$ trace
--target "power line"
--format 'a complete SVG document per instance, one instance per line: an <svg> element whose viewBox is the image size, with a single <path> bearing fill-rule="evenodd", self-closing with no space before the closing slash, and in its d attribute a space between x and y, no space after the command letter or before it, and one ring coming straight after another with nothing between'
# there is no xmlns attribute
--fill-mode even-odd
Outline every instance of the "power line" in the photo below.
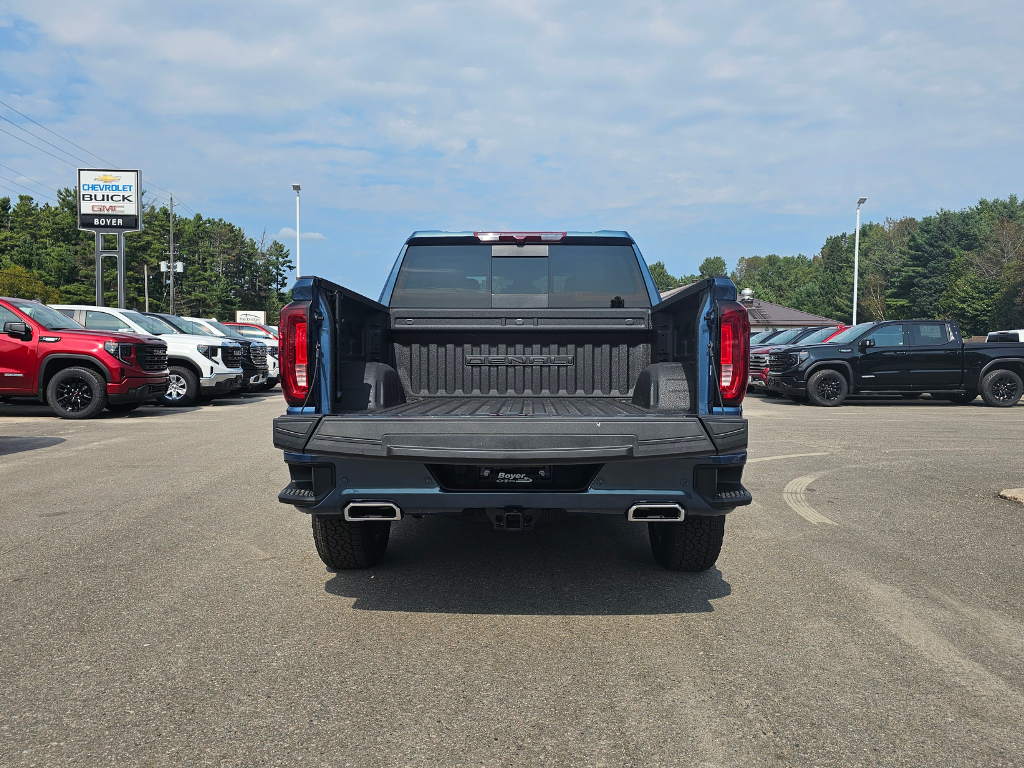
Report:
<svg viewBox="0 0 1024 768"><path fill-rule="evenodd" d="M24 195L24 192L17 190L11 188L4 185L0 185L0 189L1 188L5 189L14 194L19 196ZM30 197L32 195L25 195Z"/></svg>
<svg viewBox="0 0 1024 768"><path fill-rule="evenodd" d="M88 162L82 159L54 144L40 137L7 118L0 115L0 119L11 124L36 139L81 162L85 163Z"/></svg>
<svg viewBox="0 0 1024 768"><path fill-rule="evenodd" d="M55 192L60 192L58 190L35 180L6 165L0 164L0 167L4 168L10 171L39 185L50 189Z"/></svg>
<svg viewBox="0 0 1024 768"><path fill-rule="evenodd" d="M118 165L68 140L0 100L1 104L65 141L110 165ZM84 160L37 136L0 114L1 119L17 127L29 135L86 165L90 164L89 161ZM20 137L0 127L1 132L45 154L73 167L77 167L74 163L51 153L46 150L36 146ZM169 195L174 193L150 181L148 185L165 192ZM179 200L179 204L194 215L197 215L190 207Z"/></svg>
<svg viewBox="0 0 1024 768"><path fill-rule="evenodd" d="M27 190L33 194L43 198L44 199L56 202L56 200L50 196L32 189L29 187L15 180L0 176L0 179L10 182Z"/></svg>
<svg viewBox="0 0 1024 768"><path fill-rule="evenodd" d="M59 157L41 148L34 145L4 129L0 128L0 132L4 133L29 146L73 167L77 167L75 163L72 163L64 158Z"/></svg>
<svg viewBox="0 0 1024 768"><path fill-rule="evenodd" d="M110 161L103 158L83 147L69 140L23 113L12 107L4 102L0 101L0 105L4 106L47 131L53 135L100 160L106 163L113 165Z"/></svg>

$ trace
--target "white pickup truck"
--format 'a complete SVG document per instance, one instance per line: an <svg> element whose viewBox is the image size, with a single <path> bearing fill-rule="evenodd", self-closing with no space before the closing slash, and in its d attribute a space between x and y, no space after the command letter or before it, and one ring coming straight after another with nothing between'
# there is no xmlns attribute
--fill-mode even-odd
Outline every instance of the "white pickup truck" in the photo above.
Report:
<svg viewBox="0 0 1024 768"><path fill-rule="evenodd" d="M53 308L89 329L131 332L158 336L167 343L169 376L168 391L157 400L168 406L187 406L195 402L198 397L230 392L242 386L242 347L231 339L185 334L158 318L131 310L85 305L54 304Z"/></svg>
<svg viewBox="0 0 1024 768"><path fill-rule="evenodd" d="M239 333L238 329L226 325L212 318L201 318L189 317L183 319L200 325L217 337L224 337L235 340L243 344L251 343L253 352L257 355L253 361L259 361L258 353L254 352L262 346L265 350L266 378L261 382L254 382L253 388L259 390L269 390L276 386L280 377L280 370L277 344L271 344L268 340L251 338Z"/></svg>

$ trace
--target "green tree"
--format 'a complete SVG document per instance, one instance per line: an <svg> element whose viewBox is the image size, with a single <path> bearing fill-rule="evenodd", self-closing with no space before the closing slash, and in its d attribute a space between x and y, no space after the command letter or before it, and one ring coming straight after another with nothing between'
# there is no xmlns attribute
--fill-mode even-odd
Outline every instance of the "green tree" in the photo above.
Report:
<svg viewBox="0 0 1024 768"><path fill-rule="evenodd" d="M659 291L664 292L680 286L680 284L677 278L673 277L667 270L663 261L659 261L649 265L649 270L652 278Z"/></svg>
<svg viewBox="0 0 1024 768"><path fill-rule="evenodd" d="M718 256L706 258L701 264L699 268L699 274L700 278L707 278L727 275L727 266L725 260Z"/></svg>

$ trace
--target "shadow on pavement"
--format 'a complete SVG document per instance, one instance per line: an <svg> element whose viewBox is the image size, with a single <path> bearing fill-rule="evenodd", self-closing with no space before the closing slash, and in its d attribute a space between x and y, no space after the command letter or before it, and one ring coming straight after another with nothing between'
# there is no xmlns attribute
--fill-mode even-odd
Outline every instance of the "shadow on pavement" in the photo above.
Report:
<svg viewBox="0 0 1024 768"><path fill-rule="evenodd" d="M65 438L52 437L0 436L0 456L51 447L65 442Z"/></svg>
<svg viewBox="0 0 1024 768"><path fill-rule="evenodd" d="M838 407L861 406L879 406L888 407L897 406L906 407L911 406L916 407L933 406L961 408L965 407L987 407L980 397L967 404L958 404L948 400L935 398L926 395L916 398L904 398L900 396L886 396L854 395L849 397ZM764 403L792 407L805 406L815 408L819 407L806 400L795 401L787 397L779 397L775 398L757 394L757 399Z"/></svg>
<svg viewBox="0 0 1024 768"><path fill-rule="evenodd" d="M393 526L388 554L382 564L370 570L333 572L325 585L326 593L355 600L354 610L511 615L639 615L713 612L712 601L730 595L731 588L717 568L697 574L671 572L658 567L650 552L646 525L602 516L579 516L562 521L541 523L533 532L503 533L486 524L431 517L423 520L408 519Z"/></svg>

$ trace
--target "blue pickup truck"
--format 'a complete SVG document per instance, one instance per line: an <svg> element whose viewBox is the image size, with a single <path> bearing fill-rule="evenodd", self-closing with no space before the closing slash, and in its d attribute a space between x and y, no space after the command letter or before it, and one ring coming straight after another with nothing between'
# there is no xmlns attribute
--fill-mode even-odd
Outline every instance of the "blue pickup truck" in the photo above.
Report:
<svg viewBox="0 0 1024 768"><path fill-rule="evenodd" d="M627 232L428 232L415 232L404 245L377 302L318 277L299 277L280 322L282 386L289 408L274 424L274 445L283 451L291 481L278 500L311 515L315 546L324 563L335 569L372 567L384 557L392 524L409 516L444 515L486 522L502 532L521 531L567 515L615 515L648 526L654 560L672 570L708 570L720 555L727 513L752 501L741 481L749 433L741 408L748 376L749 320L732 283L724 278L705 279L662 300L636 244Z"/></svg>

